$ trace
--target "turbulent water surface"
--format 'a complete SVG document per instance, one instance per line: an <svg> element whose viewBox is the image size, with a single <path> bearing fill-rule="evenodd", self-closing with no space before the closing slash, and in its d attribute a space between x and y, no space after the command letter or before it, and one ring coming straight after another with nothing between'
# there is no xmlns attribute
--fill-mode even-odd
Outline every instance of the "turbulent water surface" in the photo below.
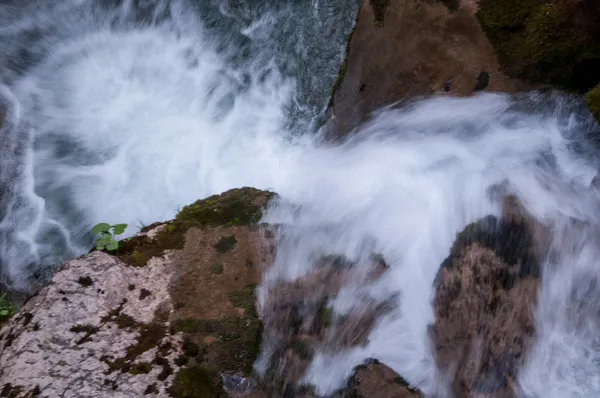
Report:
<svg viewBox="0 0 600 398"><path fill-rule="evenodd" d="M383 109L344 144L323 144L314 128L323 114L358 4L335 0L271 1L70 0L61 2L8 0L0 2L0 206L0 268L3 281L21 290L46 277L64 260L85 252L92 241L88 231L96 222L129 223L132 235L137 225L172 218L179 208L199 198L234 187L245 186L273 189L283 200L266 215L267 220L286 224L275 264L265 276L261 292L264 298L275 281L297 279L310 271L315 253L336 252L357 260L381 252L390 266L385 278L374 284L349 283L331 305L338 314L348 313L361 299L398 300L397 310L379 319L366 347L317 355L304 379L324 395L335 390L362 360L375 356L427 393L443 392L427 336L427 326L432 320L432 281L457 232L482 216L500 213L500 205L489 197L489 188L503 182L538 220L552 227L560 254L545 272L536 318L538 336L517 381L523 397L600 397L600 291L598 283L600 195L595 185L599 159L593 134L597 128L578 100L547 94L513 97L488 94L469 99L434 98L399 109ZM571 220L581 221L573 230Z"/></svg>

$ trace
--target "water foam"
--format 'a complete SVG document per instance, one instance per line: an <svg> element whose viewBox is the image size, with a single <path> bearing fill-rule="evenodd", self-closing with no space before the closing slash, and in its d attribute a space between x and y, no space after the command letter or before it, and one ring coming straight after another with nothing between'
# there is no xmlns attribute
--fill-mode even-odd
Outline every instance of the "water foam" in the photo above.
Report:
<svg viewBox="0 0 600 398"><path fill-rule="evenodd" d="M204 26L191 16L184 1L174 2L146 22L131 22L131 1L111 13L84 2L71 2L75 10L40 45L37 62L20 64L6 79L9 83L4 98L12 99L5 135L15 137L14 145L2 144L2 154L21 161L18 167L2 160L2 172L13 170L11 184L0 230L5 238L2 248L3 270L18 288L26 285L33 268L58 249L58 256L69 257L85 251L89 242L88 230L95 222L147 223L172 217L179 207L206 195L245 185L275 190L283 200L266 214L266 221L283 223L284 231L273 267L265 274L261 290L262 301L279 279L293 280L310 272L315 253L336 252L357 260L381 252L390 266L385 278L374 284L349 283L332 305L336 313L350 312L365 296L375 301L396 300L398 309L378 320L366 346L351 351L318 354L304 378L324 395L341 386L355 365L372 356L382 360L427 394L444 391L425 331L434 318L430 303L433 279L457 232L482 216L500 213L499 205L488 196L489 187L505 182L535 217L573 238L578 245L563 251L562 262L546 273L537 318L539 337L519 381L524 396L541 397L551 388L565 396L596 396L598 392L597 291L589 285L599 277L593 263L597 243L566 228L572 218L594 226L598 225L599 192L589 189L597 170L593 161L583 156L584 134L594 126L564 99L529 96L515 100L509 96L487 94L468 99L437 98L383 111L340 146L325 145L310 135L296 137L288 133L291 102L298 101L296 80L285 77L276 61L264 56L252 59L241 68L230 63L242 62L208 38ZM243 33L252 35L259 23Z"/></svg>

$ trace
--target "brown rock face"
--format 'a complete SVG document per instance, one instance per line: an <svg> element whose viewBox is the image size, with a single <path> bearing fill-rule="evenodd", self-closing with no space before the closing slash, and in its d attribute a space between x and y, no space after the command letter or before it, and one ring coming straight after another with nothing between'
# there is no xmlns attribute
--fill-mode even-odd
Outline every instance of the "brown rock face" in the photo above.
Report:
<svg viewBox="0 0 600 398"><path fill-rule="evenodd" d="M436 279L436 291L434 305L436 319L430 330L436 353L438 365L452 383L453 394L458 397L515 397L512 382L532 340L534 332L533 310L535 306L539 281L539 260L547 243L547 231L526 214L513 196L504 199L503 217L498 220L491 216L467 227L458 237L450 255L443 264Z"/></svg>
<svg viewBox="0 0 600 398"><path fill-rule="evenodd" d="M368 114L380 107L395 102L437 92L463 96L482 90L512 92L529 89L531 86L507 77L500 71L494 52L476 18L477 4L475 0L447 0L443 1L421 0L364 0L360 9L356 27L350 40L347 61L342 69L343 77L334 89L333 98L333 119L328 126L329 137L344 135L366 118Z"/></svg>

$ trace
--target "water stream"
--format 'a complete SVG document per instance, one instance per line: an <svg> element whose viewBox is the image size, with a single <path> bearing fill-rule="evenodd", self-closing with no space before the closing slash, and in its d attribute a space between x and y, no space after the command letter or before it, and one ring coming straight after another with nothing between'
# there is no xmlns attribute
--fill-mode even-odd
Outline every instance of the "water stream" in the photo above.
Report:
<svg viewBox="0 0 600 398"><path fill-rule="evenodd" d="M489 196L490 187L503 182L535 218L552 228L560 255L544 273L540 301L536 311L536 341L517 382L523 397L587 397L600 396L600 291L597 286L600 215L600 193L595 183L600 159L594 134L598 129L578 99L550 93L517 96L486 94L467 99L436 97L398 109L382 109L350 139L338 145L323 144L315 125L323 115L358 5L335 0L271 1L231 1L71 0L59 2L0 1L0 108L4 117L0 133L0 269L3 282L21 290L45 279L65 260L85 252L92 241L88 231L96 222L129 223L128 235L137 232L136 226L172 218L179 208L195 200L233 187L249 186L276 191L281 197L280 204L270 209L264 220L286 224L274 266L266 273L260 290L262 303L277 281L298 279L310 272L315 253L336 252L358 261L380 252L390 267L377 283L350 282L330 305L337 314L347 314L366 297L376 302L396 300L396 309L379 318L366 346L332 353L317 354L303 380L325 395L340 387L355 366L367 358L378 358L428 395L444 391L427 336L427 325L434 319L431 304L433 279L457 232L482 216L501 213L500 205ZM574 219L584 227L571 228Z"/></svg>

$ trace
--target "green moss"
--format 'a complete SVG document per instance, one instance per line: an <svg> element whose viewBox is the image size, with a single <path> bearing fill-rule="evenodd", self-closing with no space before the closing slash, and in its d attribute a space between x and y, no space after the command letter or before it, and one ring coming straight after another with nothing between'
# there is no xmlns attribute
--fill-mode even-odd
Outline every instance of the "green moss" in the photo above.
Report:
<svg viewBox="0 0 600 398"><path fill-rule="evenodd" d="M83 276L78 278L77 283L84 287L88 287L93 285L93 280L88 276Z"/></svg>
<svg viewBox="0 0 600 398"><path fill-rule="evenodd" d="M15 386L10 383L6 383L3 387L0 393L0 396L3 397L15 398L19 396L24 390L24 388L20 386Z"/></svg>
<svg viewBox="0 0 600 398"><path fill-rule="evenodd" d="M322 304L321 304L317 313L316 325L318 328L327 327L331 326L333 322L333 318L334 314L333 309L327 306L327 302L324 300Z"/></svg>
<svg viewBox="0 0 600 398"><path fill-rule="evenodd" d="M185 340L182 345L182 349L184 353L187 357L196 357L200 354L200 349L198 345L193 342L189 340Z"/></svg>
<svg viewBox="0 0 600 398"><path fill-rule="evenodd" d="M297 338L292 341L291 347L296 354L298 354L299 357L304 360L308 360L312 355L312 350L311 346L307 342Z"/></svg>
<svg viewBox="0 0 600 398"><path fill-rule="evenodd" d="M152 384L148 385L144 392L144 395L154 394L158 394L159 392L156 382Z"/></svg>
<svg viewBox="0 0 600 398"><path fill-rule="evenodd" d="M600 124L600 83L586 95L585 101L587 106L596 119Z"/></svg>
<svg viewBox="0 0 600 398"><path fill-rule="evenodd" d="M208 365L212 368L221 372L240 372L248 375L252 370L252 366L259 352L262 329L262 324L256 316L253 299L251 311L246 311L243 317L234 316L221 319L194 319L190 318L177 320L172 323L173 332L183 332L188 334L188 344L182 349L191 356L196 356L200 353L202 357L210 358ZM201 341L208 336L214 337L217 341L209 345L195 348L192 341Z"/></svg>
<svg viewBox="0 0 600 398"><path fill-rule="evenodd" d="M175 320L172 324L172 328L174 332L182 332L191 334L199 332L199 325L197 320L193 318L186 318L184 319Z"/></svg>
<svg viewBox="0 0 600 398"><path fill-rule="evenodd" d="M172 385L168 390L169 394L175 398L210 398L221 396L222 387L219 375L215 372L201 366L193 366L179 371L176 375Z"/></svg>
<svg viewBox="0 0 600 398"><path fill-rule="evenodd" d="M550 2L542 2L535 0L480 0L477 16L482 27L494 48L503 71L511 76L535 83L551 84L559 88L576 92L586 92L600 81L600 25L596 20L600 15L600 3L594 4L585 1L557 0Z"/></svg>
<svg viewBox="0 0 600 398"><path fill-rule="evenodd" d="M234 235L230 235L232 236L223 237L215 244L213 246L216 251L221 254L223 254L233 249L237 243L237 239Z"/></svg>
<svg viewBox="0 0 600 398"><path fill-rule="evenodd" d="M159 348L162 340L166 335L167 331L166 327L158 319L154 322L149 324L143 324L137 323L130 317L120 313L117 318L117 323L119 327L134 327L138 329L139 335L135 343L127 348L125 356L112 360L104 356L102 359L109 367L106 373L109 374L116 371L129 372L136 365L132 363L142 354L154 348ZM139 371L140 369L135 370Z"/></svg>
<svg viewBox="0 0 600 398"><path fill-rule="evenodd" d="M230 294L229 299L234 306L235 307L242 308L246 310L246 315L251 316L256 316L255 304L256 298L255 293L256 285L247 285L247 286L237 291Z"/></svg>
<svg viewBox="0 0 600 398"><path fill-rule="evenodd" d="M213 263L211 266L211 271L213 274L220 275L223 273L224 269L223 265L218 263Z"/></svg>
<svg viewBox="0 0 600 398"><path fill-rule="evenodd" d="M264 192L251 188L241 188L243 189L232 190L220 195L215 195L183 208L176 218L175 227L188 229L192 227L228 226L245 225L250 225L258 222L262 216L263 210L261 206L254 203L258 196L264 194ZM271 193L267 193L268 199L274 195Z"/></svg>
<svg viewBox="0 0 600 398"><path fill-rule="evenodd" d="M136 321L130 316L125 314L119 314L116 319L117 326L121 329L124 329L136 327L138 325Z"/></svg>
<svg viewBox="0 0 600 398"><path fill-rule="evenodd" d="M175 219L165 224L162 230L155 235L154 239L144 236L133 237L130 241L121 243L116 255L132 266L145 266L151 258L161 256L168 250L175 250L182 249L184 245L186 232L191 228L201 228L221 226L230 226L251 225L257 223L262 216L264 207L274 195L274 193L257 190L253 188L242 188L228 191L219 195L215 195L185 207L178 213Z"/></svg>
<svg viewBox="0 0 600 398"><path fill-rule="evenodd" d="M89 324L86 324L82 325L75 325L69 329L71 331L69 332L78 333L84 333L84 336L79 339L76 343L78 345L82 344L86 342L91 341L91 336L98 332L99 328Z"/></svg>
<svg viewBox="0 0 600 398"><path fill-rule="evenodd" d="M145 374L149 373L152 369L152 365L150 363L144 362L142 363L138 363L131 365L130 370L129 368L129 373L133 375Z"/></svg>

